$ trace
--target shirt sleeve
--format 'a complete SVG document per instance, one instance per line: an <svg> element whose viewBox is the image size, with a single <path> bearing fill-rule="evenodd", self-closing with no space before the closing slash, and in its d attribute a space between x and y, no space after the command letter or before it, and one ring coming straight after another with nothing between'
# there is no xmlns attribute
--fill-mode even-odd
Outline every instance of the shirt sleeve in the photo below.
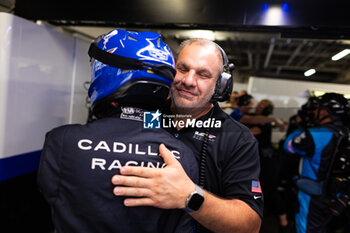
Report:
<svg viewBox="0 0 350 233"><path fill-rule="evenodd" d="M245 131L240 136L239 142L225 162L226 165L223 172L223 181L225 197L230 198L236 198L245 202L262 217L263 215L263 193L262 195L259 179L260 169L260 165L258 149L258 143L249 131Z"/></svg>
<svg viewBox="0 0 350 233"><path fill-rule="evenodd" d="M63 150L64 132L63 130L54 130L47 133L45 139L40 161L38 172L37 180L39 188L45 198L49 203L53 203L58 195L59 191L60 173L60 158Z"/></svg>

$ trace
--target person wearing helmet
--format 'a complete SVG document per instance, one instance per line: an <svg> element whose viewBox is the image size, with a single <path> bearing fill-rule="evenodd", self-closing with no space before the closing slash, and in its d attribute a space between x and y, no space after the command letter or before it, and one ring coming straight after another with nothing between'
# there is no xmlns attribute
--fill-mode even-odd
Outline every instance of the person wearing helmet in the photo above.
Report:
<svg viewBox="0 0 350 233"><path fill-rule="evenodd" d="M332 166L335 155L339 148L339 144L348 131L344 123L344 120L349 111L349 107L347 99L343 95L336 93L326 93L318 98L316 102L315 99L309 100L309 106L302 106L308 110L306 119L310 122L302 124L308 128L295 129L286 139L284 144L284 148L287 153L300 155L302 159L299 170L300 172L297 184L299 190L298 197L299 210L295 215L297 233L322 233L326 232L327 224L331 221L332 217L327 199L329 195L329 178L332 170ZM314 115L309 115L311 111Z"/></svg>
<svg viewBox="0 0 350 233"><path fill-rule="evenodd" d="M65 125L54 129L47 133L44 145L38 173L38 185L48 203L51 205L54 224L57 233L99 233L111 232L115 233L170 232L192 232L192 219L184 210L176 209L167 210L151 207L125 208L124 203L125 198L113 196L112 175L119 174L121 166L139 166L163 169L167 162L159 154L164 144L172 153L172 157L181 163L180 170L191 178L191 182L196 182L198 177L198 167L193 154L186 146L164 130L156 127L149 129L143 127L143 117L151 117L150 122L156 124L160 119L159 110L167 99L175 72L173 55L158 33L150 32L137 32L118 29L110 32L92 43L89 50L89 54L92 59L92 81L88 91L91 102L92 111L97 119L84 125Z"/></svg>

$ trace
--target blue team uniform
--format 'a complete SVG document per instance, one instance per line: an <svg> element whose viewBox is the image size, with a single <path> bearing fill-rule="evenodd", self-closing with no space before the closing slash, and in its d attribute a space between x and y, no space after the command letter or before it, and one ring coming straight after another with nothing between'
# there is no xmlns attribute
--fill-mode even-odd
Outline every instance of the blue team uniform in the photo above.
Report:
<svg viewBox="0 0 350 233"><path fill-rule="evenodd" d="M318 127L310 128L303 130L297 129L288 136L284 144L284 148L288 153L301 155L300 172L300 177L303 178L297 181L299 188L298 197L299 205L299 209L296 215L296 225L298 233L321 233L326 232L326 227L331 219L331 214L328 206L325 201L324 184L327 178L327 174L330 168L331 160L336 149L339 136L333 131L334 127L330 127L330 123ZM331 124L341 126L341 122L334 122Z"/></svg>

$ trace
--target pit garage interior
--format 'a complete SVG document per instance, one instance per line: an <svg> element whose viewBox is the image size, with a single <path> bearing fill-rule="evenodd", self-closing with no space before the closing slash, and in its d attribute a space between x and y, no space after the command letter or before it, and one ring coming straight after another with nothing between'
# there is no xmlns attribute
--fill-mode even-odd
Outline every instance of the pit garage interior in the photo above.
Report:
<svg viewBox="0 0 350 233"><path fill-rule="evenodd" d="M70 54L70 49L74 50L75 57L84 56L89 43L98 36L116 28L140 31L145 30L159 32L175 53L183 40L190 38L203 37L217 42L225 51L230 61L235 64L234 77L234 91L249 90L257 99L268 97L276 101L277 113L285 120L306 100L307 96L319 92L336 91L350 97L350 55L337 59L333 57L341 52L350 54L350 2L337 0L309 1L248 0L244 1L228 0L144 0L84 2L86 1L0 0L0 24L1 34L0 61L12 68L2 68L1 74L0 131L0 206L1 232L52 232L52 223L50 219L50 211L35 188L35 173L45 132L58 125L69 123L84 123L87 118L86 97L86 80L90 80L88 62L81 64L79 60L69 72L58 75L77 75L73 84L67 79L64 84L59 81L53 81L48 86L57 84L60 88L59 96L65 95L64 103L60 105L55 98L48 98L49 103L39 105L37 100L43 96L25 99L39 89L38 93L44 92L45 86L37 85L40 80L34 77L18 77L13 84L10 76L22 73L22 69L31 64L30 57L37 53L32 49L15 47L23 42L13 43L12 52L29 51L25 58L15 57L4 52L8 46L7 33L12 30L7 23L9 17L22 27L17 34L26 39L25 33L31 34L49 29L47 46L42 47L47 51L58 41L65 40L63 48ZM20 161L26 161L30 166L23 169L15 167L8 176L7 160L21 155ZM272 233L277 232L274 219L269 219L261 232ZM33 124L32 118L44 117L47 112L53 115L51 121ZM63 116L59 116L53 105L68 113ZM62 62L61 70L67 64L62 54L58 54ZM52 64L40 67L49 74ZM45 40L39 42L35 35L29 36L36 43L46 43ZM282 137L281 132L275 132L275 140ZM62 94L64 88L69 88L69 94ZM23 135L22 129L33 136ZM17 68L13 67L13 62L19 62ZM17 86L24 83L28 89ZM55 55L51 54L47 56L55 60ZM29 94L25 92L33 88Z"/></svg>

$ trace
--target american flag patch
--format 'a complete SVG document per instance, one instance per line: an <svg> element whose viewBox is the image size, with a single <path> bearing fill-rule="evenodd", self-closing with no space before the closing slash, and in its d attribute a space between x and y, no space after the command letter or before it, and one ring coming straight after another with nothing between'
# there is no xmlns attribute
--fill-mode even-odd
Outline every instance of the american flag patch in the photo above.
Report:
<svg viewBox="0 0 350 233"><path fill-rule="evenodd" d="M261 189L260 182L255 180L252 180L252 187L251 191L255 193L262 193Z"/></svg>

